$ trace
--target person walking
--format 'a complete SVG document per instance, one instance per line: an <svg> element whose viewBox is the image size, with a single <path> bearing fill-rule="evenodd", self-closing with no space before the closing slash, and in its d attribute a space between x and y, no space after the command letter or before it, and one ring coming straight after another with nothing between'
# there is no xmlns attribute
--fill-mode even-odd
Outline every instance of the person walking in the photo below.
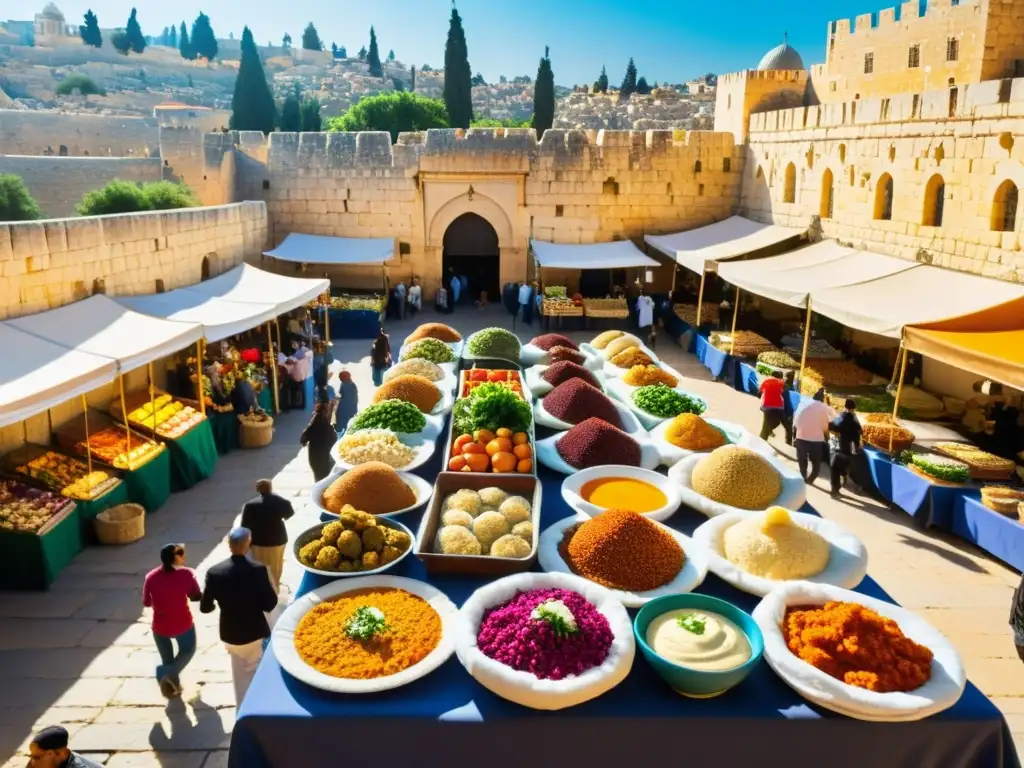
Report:
<svg viewBox="0 0 1024 768"><path fill-rule="evenodd" d="M845 402L845 411L829 424L831 435L830 478L831 484L831 495L836 496L840 494L840 488L846 484L851 464L859 450L862 428L856 413L856 401L848 398Z"/></svg>
<svg viewBox="0 0 1024 768"><path fill-rule="evenodd" d="M461 293L461 283L453 268L449 268L449 282L448 287L449 291L448 314L454 313L455 308L459 301Z"/></svg>
<svg viewBox="0 0 1024 768"><path fill-rule="evenodd" d="M824 459L825 442L830 432L830 422L834 414L825 401L825 388L819 388L811 401L803 402L797 409L793 418L797 459L801 475L808 484L813 484L819 475L821 463Z"/></svg>
<svg viewBox="0 0 1024 768"><path fill-rule="evenodd" d="M300 444L308 447L308 462L317 483L329 475L334 464L331 451L337 439L337 435L331 423L331 415L330 404L321 399L315 406L312 418L300 437Z"/></svg>
<svg viewBox="0 0 1024 768"><path fill-rule="evenodd" d="M243 505L240 526L251 531L251 551L253 559L267 566L275 591L279 592L283 566L284 552L288 541L288 537L284 522L294 516L294 510L290 501L273 492L272 483L269 479L261 479L255 484L258 496Z"/></svg>
<svg viewBox="0 0 1024 768"><path fill-rule="evenodd" d="M645 290L641 288L636 304L637 315L639 331L642 337L645 333L649 336L653 333L654 315L654 302L652 298L646 294Z"/></svg>
<svg viewBox="0 0 1024 768"><path fill-rule="evenodd" d="M396 305L399 320L405 320L406 307L407 288L404 282L400 280L395 289Z"/></svg>
<svg viewBox="0 0 1024 768"><path fill-rule="evenodd" d="M237 706L241 705L263 653L263 641L271 634L266 615L277 606L278 599L266 566L249 558L251 532L243 527L236 527L227 535L231 554L229 558L213 566L207 573L200 609L203 614L210 613L220 607L219 630L220 638L231 657L232 674Z"/></svg>
<svg viewBox="0 0 1024 768"><path fill-rule="evenodd" d="M371 348L371 355L372 379L374 386L379 387L383 384L383 373L392 365L392 359L389 338L385 332L383 327L380 327L378 336L374 341Z"/></svg>
<svg viewBox="0 0 1024 768"><path fill-rule="evenodd" d="M523 322L528 325L532 324L532 306L531 297L532 291L531 286L528 282L524 282L519 286L518 298Z"/></svg>
<svg viewBox="0 0 1024 768"><path fill-rule="evenodd" d="M69 750L69 733L63 726L49 726L36 733L29 745L29 753L30 757L27 768L103 768L99 764L85 758Z"/></svg>
<svg viewBox="0 0 1024 768"><path fill-rule="evenodd" d="M1012 602L1009 623L1013 631L1014 641L1019 659L1024 660L1024 577L1022 577L1022 581L1015 590Z"/></svg>
<svg viewBox="0 0 1024 768"><path fill-rule="evenodd" d="M419 278L414 276L408 292L407 300L410 317L414 317L422 308L422 288L419 282Z"/></svg>
<svg viewBox="0 0 1024 768"><path fill-rule="evenodd" d="M201 590L193 571L185 566L186 553L184 544L166 544L160 551L161 565L146 574L143 589L143 606L153 610L152 632L161 660L156 669L156 676L162 693L169 699L183 693L179 675L192 659L196 651L196 634L194 622L188 602L198 602L201 598Z"/></svg>
<svg viewBox="0 0 1024 768"><path fill-rule="evenodd" d="M340 383L335 414L335 430L338 437L343 436L349 422L358 412L358 392L357 387L349 371L343 369L339 374Z"/></svg>
<svg viewBox="0 0 1024 768"><path fill-rule="evenodd" d="M785 385L781 371L775 371L762 382L759 388L761 403L761 410L763 415L760 436L762 440L768 440L778 426L782 425L785 430L787 444L792 443L792 422L787 417L785 399Z"/></svg>

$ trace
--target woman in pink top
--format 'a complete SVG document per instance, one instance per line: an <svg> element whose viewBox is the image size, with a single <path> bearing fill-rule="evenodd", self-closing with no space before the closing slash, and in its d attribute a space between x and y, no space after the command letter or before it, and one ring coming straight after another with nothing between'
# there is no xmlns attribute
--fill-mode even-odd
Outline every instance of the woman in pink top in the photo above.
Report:
<svg viewBox="0 0 1024 768"><path fill-rule="evenodd" d="M167 544L160 551L161 566L149 572L145 578L143 593L143 605L153 609L152 632L162 663L157 667L156 674L162 692L169 698L181 695L180 674L194 656L196 649L196 632L188 601L198 602L201 598L201 590L193 571L185 566L185 548L183 544ZM177 653L173 652L175 640L177 644Z"/></svg>

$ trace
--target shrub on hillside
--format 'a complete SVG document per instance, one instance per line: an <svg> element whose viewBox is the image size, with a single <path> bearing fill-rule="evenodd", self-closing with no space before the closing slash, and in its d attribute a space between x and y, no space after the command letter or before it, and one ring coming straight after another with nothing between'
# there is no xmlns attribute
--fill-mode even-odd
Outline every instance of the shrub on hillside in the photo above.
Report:
<svg viewBox="0 0 1024 768"><path fill-rule="evenodd" d="M76 92L83 96L96 95L106 95L106 91L100 87L90 78L86 75L79 73L73 73L67 77L56 87L55 92L58 95L69 95Z"/></svg>
<svg viewBox="0 0 1024 768"><path fill-rule="evenodd" d="M145 211L176 209L199 206L199 202L188 186L167 181L151 182L143 184L121 180L114 180L101 189L91 191L85 195L77 207L78 213L83 216L107 215Z"/></svg>
<svg viewBox="0 0 1024 768"><path fill-rule="evenodd" d="M21 177L12 174L0 175L0 222L26 221L38 219L43 216L37 203L29 192Z"/></svg>
<svg viewBox="0 0 1024 768"><path fill-rule="evenodd" d="M449 124L447 112L443 101L406 92L380 94L362 99L344 114L331 120L329 124L329 131L388 131L391 135L392 143L396 143L400 132L421 131L433 128L447 128Z"/></svg>
<svg viewBox="0 0 1024 768"><path fill-rule="evenodd" d="M165 180L144 184L142 190L151 210L166 210L186 208L199 206L200 202L189 187L182 183L176 183Z"/></svg>

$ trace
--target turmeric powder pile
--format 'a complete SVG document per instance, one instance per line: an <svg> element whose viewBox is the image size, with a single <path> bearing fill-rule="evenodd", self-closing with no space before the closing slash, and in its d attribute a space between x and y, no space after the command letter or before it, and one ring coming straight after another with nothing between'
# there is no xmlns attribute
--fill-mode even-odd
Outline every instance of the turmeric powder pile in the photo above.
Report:
<svg viewBox="0 0 1024 768"><path fill-rule="evenodd" d="M697 414L685 413L677 416L668 423L664 433L666 441L675 446L686 450L695 451L713 450L726 444L727 440L723 433L708 423Z"/></svg>
<svg viewBox="0 0 1024 768"><path fill-rule="evenodd" d="M663 385L670 388L676 387L679 382L677 378L658 366L650 363L650 365L635 365L624 375L623 380L627 385L640 387L654 385Z"/></svg>

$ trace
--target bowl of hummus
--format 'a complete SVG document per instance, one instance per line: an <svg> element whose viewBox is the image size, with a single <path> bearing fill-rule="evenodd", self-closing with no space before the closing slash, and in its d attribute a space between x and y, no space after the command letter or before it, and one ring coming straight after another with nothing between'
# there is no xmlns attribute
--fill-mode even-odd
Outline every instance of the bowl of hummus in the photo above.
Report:
<svg viewBox="0 0 1024 768"><path fill-rule="evenodd" d="M742 682L761 660L764 644L762 633L751 616L730 603L710 596L692 593L667 595L648 602L638 613L634 621L636 643L642 654L658 675L678 693L691 698L711 698L722 694Z"/></svg>

